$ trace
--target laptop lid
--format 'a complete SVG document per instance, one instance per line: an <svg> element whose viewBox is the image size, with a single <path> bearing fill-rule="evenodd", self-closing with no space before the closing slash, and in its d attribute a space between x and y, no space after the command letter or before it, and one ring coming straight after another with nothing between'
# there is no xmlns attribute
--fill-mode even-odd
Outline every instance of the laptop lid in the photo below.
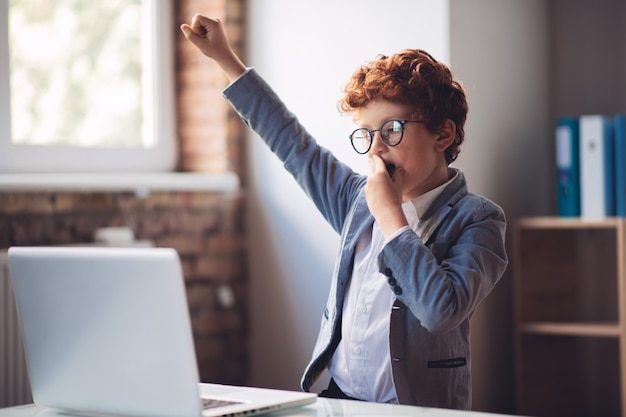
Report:
<svg viewBox="0 0 626 417"><path fill-rule="evenodd" d="M236 387L206 385L201 389L205 395L215 388L227 397L240 400L240 404L202 413L199 392L197 366L184 284L179 257L176 250L165 248L28 247L14 247L9 249L9 264L24 341L26 359L34 401L37 405L76 412L162 417L188 417L257 412L314 402L315 394L285 392L286 397L272 398L269 392L255 396L264 403L257 404Z"/></svg>

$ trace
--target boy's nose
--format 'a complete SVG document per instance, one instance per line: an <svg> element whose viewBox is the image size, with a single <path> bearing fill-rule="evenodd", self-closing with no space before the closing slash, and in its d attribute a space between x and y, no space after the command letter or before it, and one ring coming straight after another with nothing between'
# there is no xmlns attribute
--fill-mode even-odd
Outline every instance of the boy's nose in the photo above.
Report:
<svg viewBox="0 0 626 417"><path fill-rule="evenodd" d="M382 137L379 131L377 131L373 133L372 142L369 152L377 154L384 152L387 150L387 146L385 142L382 140Z"/></svg>

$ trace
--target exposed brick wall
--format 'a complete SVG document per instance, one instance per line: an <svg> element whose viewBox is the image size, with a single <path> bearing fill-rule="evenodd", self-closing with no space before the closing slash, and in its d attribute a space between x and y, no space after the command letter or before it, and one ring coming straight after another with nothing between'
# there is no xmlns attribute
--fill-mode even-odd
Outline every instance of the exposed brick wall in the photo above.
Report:
<svg viewBox="0 0 626 417"><path fill-rule="evenodd" d="M50 245L91 242L96 229L102 227L125 226L132 228L137 239L152 240L158 246L175 248L180 253L186 282L201 381L244 384L248 373L247 282L244 217L245 196L200 192L185 192L153 193L143 199L131 193L24 193L0 193L0 249L18 245ZM245 158L244 145L245 129L220 96L227 82L220 69L188 44L178 29L179 24L189 21L195 12L222 18L226 23L228 32L238 53L243 54L244 46L245 0L176 0L175 5L176 56L177 112L180 152L179 171L221 172L235 171L245 184ZM218 292L224 284L233 291L235 304L231 309L219 303Z"/></svg>
<svg viewBox="0 0 626 417"><path fill-rule="evenodd" d="M244 150L245 130L243 125L222 97L221 92L228 83L227 78L215 63L200 53L195 46L188 42L177 28L184 22L189 23L195 13L218 18L224 22L229 40L235 52L244 57L245 51L245 0L178 0L177 4L176 17L176 66L178 97L177 106L178 132L180 143L180 166L183 171L222 172L228 170L238 173L243 180L245 176L244 167L245 155ZM231 123L224 122L232 119Z"/></svg>
<svg viewBox="0 0 626 417"><path fill-rule="evenodd" d="M186 283L201 380L239 384L245 382L247 367L247 284L245 262L245 239L243 221L243 196L193 192L172 192L167 193L154 193L143 199L129 193L0 193L0 247L32 245L55 245L93 242L94 231L101 227L126 226L132 228L137 239L154 241L155 246L175 248L180 254ZM232 290L235 301L234 307L223 306L219 301L217 292L222 285Z"/></svg>

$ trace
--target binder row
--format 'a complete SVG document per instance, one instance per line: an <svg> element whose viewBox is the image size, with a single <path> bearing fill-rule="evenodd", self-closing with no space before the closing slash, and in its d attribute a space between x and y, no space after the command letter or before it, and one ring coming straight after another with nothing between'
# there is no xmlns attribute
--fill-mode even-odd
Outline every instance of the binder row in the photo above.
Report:
<svg viewBox="0 0 626 417"><path fill-rule="evenodd" d="M556 120L555 133L557 181L557 214L561 217L579 217L591 219L597 219L611 216L626 217L626 115L619 114L614 116L600 115L585 115L578 117L561 117Z"/></svg>

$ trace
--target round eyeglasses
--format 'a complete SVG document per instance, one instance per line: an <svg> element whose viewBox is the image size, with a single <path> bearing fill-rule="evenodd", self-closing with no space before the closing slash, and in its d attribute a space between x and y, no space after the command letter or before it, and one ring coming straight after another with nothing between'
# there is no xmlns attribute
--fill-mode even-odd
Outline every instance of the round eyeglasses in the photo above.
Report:
<svg viewBox="0 0 626 417"><path fill-rule="evenodd" d="M358 154L366 154L371 148L373 141L374 133L378 131L380 134L382 141L387 145L391 147L397 146L401 141L403 137L405 123L425 123L421 120L389 120L384 122L380 128L376 130L370 130L366 128L359 128L352 132L349 137L353 148Z"/></svg>

